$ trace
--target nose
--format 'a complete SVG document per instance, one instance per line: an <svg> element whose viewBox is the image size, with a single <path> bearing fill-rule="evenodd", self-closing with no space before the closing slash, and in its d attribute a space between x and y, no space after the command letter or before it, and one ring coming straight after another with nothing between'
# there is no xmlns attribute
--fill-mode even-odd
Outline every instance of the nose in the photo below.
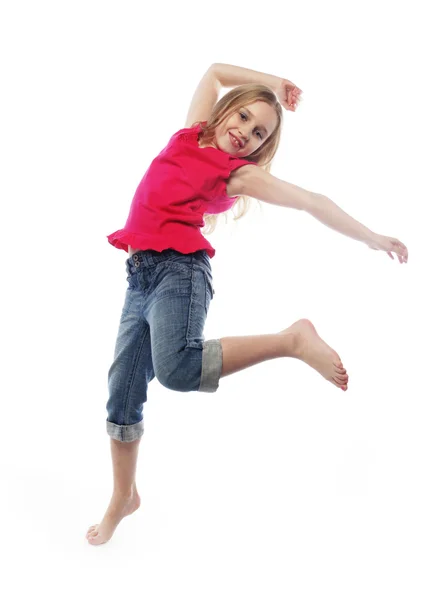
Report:
<svg viewBox="0 0 437 600"><path fill-rule="evenodd" d="M246 145L248 140L248 139L247 135L244 134L239 131L239 136L241 140L242 140L244 145Z"/></svg>

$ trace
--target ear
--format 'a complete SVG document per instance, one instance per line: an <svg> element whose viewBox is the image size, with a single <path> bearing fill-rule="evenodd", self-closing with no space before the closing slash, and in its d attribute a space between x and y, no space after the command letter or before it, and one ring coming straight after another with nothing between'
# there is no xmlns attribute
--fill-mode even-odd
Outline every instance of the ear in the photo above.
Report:
<svg viewBox="0 0 437 600"><path fill-rule="evenodd" d="M199 83L197 88L193 96L186 120L185 128L191 128L193 123L199 121L208 121L219 96L221 85L215 74L213 66L211 66L206 72Z"/></svg>

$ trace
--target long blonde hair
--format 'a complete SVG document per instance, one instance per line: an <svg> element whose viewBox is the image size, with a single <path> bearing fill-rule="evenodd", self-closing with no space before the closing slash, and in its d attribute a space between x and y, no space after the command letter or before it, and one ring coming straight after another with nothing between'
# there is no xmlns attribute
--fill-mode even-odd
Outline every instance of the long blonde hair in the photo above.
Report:
<svg viewBox="0 0 437 600"><path fill-rule="evenodd" d="M283 121L282 108L274 92L267 86L260 84L245 84L234 88L221 98L214 107L210 118L204 126L199 120L191 125L201 125L201 131L199 136L203 143L211 143L214 138L215 129L234 112L246 105L259 101L265 102L275 109L278 118L276 127L267 140L254 152L244 158L254 162L266 172L270 172L273 159L279 146ZM251 205L251 197L242 195L237 197L231 209L223 213L217 214L204 214L205 225L202 229L202 234L207 235L213 233L217 225L220 214L225 215L226 223L229 212L234 214L234 222L243 217L248 211ZM237 208L237 215L232 211Z"/></svg>

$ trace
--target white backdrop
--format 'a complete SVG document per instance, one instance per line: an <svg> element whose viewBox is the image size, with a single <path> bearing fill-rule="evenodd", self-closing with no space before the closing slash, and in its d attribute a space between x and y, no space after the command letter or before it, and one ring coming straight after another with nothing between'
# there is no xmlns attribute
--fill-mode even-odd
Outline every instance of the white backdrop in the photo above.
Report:
<svg viewBox="0 0 437 600"><path fill-rule="evenodd" d="M87 2L17 2L3 5L0 12L1 94L2 337L3 349L1 458L4 567L9 600L40 591L47 598L112 598L136 594L155 600L326 599L436 598L436 442L434 240L436 137L435 35L429 3L350 2L189 3ZM125 252L110 245L105 236L124 226L135 189L150 163L184 123L192 95L206 68L218 61L289 78L304 91L297 112L284 112L283 138L271 174L326 196L376 233L397 237L409 247L410 261L404 265L326 227L306 213L259 203L238 223L221 224L209 238L217 253L212 262L215 292L205 331L205 339L276 332L307 316L324 340L339 353L350 377L346 394L301 362L290 359L271 360L222 379L216 394L178 393L162 387L156 379L150 384L137 472L141 509L121 523L110 543L95 548L84 539L88 527L102 519L112 492L112 467L105 424L108 376L126 287Z"/></svg>

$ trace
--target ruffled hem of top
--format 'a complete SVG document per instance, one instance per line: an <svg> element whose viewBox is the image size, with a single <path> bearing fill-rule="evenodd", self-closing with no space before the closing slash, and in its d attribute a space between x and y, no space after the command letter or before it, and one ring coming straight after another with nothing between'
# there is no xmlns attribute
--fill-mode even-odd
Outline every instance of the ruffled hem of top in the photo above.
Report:
<svg viewBox="0 0 437 600"><path fill-rule="evenodd" d="M147 236L124 231L126 230L119 230L107 236L108 242L115 247L129 252L129 246L134 249L146 250L151 249L159 252L171 248L184 254L192 253L201 250L205 250L208 254L210 258L213 258L216 252L214 248L207 243L203 244L195 240L186 240L174 243L170 247L169 242L161 241L151 241Z"/></svg>

